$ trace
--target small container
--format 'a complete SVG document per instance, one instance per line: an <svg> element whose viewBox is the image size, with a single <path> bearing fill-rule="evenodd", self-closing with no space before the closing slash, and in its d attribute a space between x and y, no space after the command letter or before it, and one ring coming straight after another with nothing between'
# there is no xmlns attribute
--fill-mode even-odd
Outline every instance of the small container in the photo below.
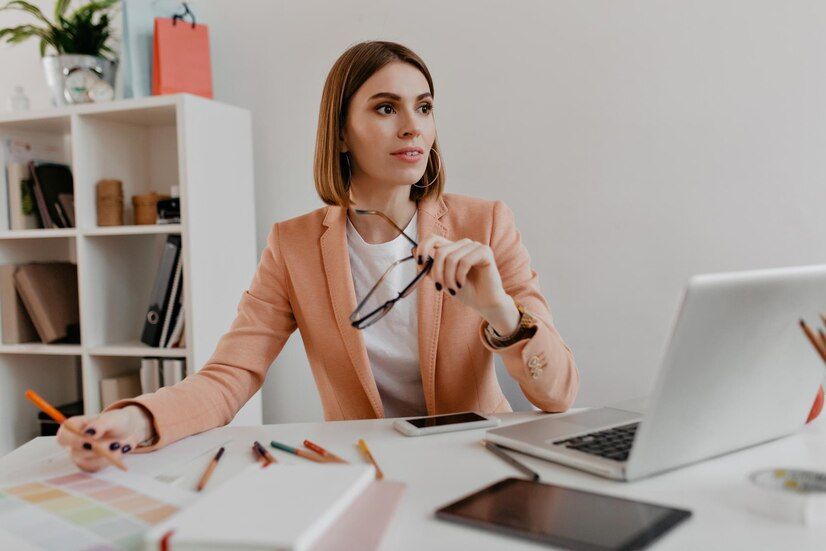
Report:
<svg viewBox="0 0 826 551"><path fill-rule="evenodd" d="M113 179L105 179L99 181L96 188L97 206L97 222L98 226L114 226L123 225L124 221L124 211L122 181Z"/></svg>
<svg viewBox="0 0 826 551"><path fill-rule="evenodd" d="M157 223L162 224L177 224L181 222L180 213L180 203L178 186L171 186L171 198L158 201L157 206L157 211L158 219Z"/></svg>
<svg viewBox="0 0 826 551"><path fill-rule="evenodd" d="M146 194L132 196L132 202L134 209L135 224L140 225L152 225L157 223L157 203L161 200L168 199L169 195L161 195L153 191Z"/></svg>

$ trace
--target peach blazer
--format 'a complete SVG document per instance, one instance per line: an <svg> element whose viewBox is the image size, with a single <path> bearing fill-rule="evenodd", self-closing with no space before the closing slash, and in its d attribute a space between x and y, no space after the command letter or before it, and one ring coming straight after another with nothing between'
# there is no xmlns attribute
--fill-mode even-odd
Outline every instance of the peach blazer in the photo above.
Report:
<svg viewBox="0 0 826 551"><path fill-rule="evenodd" d="M360 331L352 327L348 319L356 304L346 239L346 209L329 205L296 218L274 224L250 286L241 296L236 318L205 366L176 385L111 405L109 409L136 403L150 411L159 440L148 451L187 436L229 423L242 405L261 387L270 366L293 331L299 328L327 420L383 418L383 408ZM493 353L500 354L507 369L531 402L547 412L563 412L573 403L580 381L572 354L553 325L551 315L510 210L504 203L452 194L420 201L418 208L418 234L421 239L435 233L453 241L466 237L491 246L506 292L524 305L540 322L535 336L504 348L493 349L483 336L483 318L475 311L437 290L428 278L416 289L420 367L428 415L462 411L499 412L512 411L495 376Z"/></svg>

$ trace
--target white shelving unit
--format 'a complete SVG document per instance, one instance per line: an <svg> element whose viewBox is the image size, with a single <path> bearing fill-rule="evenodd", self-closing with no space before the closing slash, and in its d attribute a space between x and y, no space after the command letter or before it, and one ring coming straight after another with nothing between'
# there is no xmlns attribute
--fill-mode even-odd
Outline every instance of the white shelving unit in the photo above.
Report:
<svg viewBox="0 0 826 551"><path fill-rule="evenodd" d="M78 266L81 343L77 345L31 343L0 346L0 456L39 434L36 409L23 395L29 387L57 405L83 398L86 415L100 412L100 379L138 370L142 356L185 358L189 374L203 366L235 315L239 298L251 279L257 260L254 220L254 198L250 112L245 110L187 94L52 109L40 112L0 116L0 136L60 136L65 144L65 160L73 170L77 229L0 230L0 265L40 261L72 261ZM175 349L152 348L139 341L165 237L174 233L182 236L186 347ZM168 194L174 184L179 186L182 222L175 225L97 227L95 185L102 178L116 178L123 182L127 224L131 221L131 196L152 190ZM260 392L237 415L233 424L260 424L262 416Z"/></svg>

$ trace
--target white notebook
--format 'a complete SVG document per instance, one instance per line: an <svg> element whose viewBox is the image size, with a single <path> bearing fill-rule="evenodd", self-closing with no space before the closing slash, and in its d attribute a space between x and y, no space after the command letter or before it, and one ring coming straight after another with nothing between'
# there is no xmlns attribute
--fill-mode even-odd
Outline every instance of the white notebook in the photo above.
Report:
<svg viewBox="0 0 826 551"><path fill-rule="evenodd" d="M310 547L374 480L375 472L372 466L333 464L277 464L268 467L252 466L202 497L185 509L152 530L147 537L148 549L159 549L158 543L169 531L173 531L168 541L170 551L209 550L302 550Z"/></svg>

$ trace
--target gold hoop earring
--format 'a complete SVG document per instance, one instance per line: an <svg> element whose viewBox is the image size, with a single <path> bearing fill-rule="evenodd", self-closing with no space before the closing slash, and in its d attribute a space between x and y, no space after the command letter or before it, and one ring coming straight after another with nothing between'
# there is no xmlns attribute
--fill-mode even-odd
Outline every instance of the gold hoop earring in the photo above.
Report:
<svg viewBox="0 0 826 551"><path fill-rule="evenodd" d="M438 168L436 172L436 175L431 182L426 185L422 186L417 183L412 184L412 186L423 189L427 188L431 185L437 180L439 175L441 171L442 161L441 163L441 158L437 150L431 148L430 152L435 152L437 157L438 163Z"/></svg>

